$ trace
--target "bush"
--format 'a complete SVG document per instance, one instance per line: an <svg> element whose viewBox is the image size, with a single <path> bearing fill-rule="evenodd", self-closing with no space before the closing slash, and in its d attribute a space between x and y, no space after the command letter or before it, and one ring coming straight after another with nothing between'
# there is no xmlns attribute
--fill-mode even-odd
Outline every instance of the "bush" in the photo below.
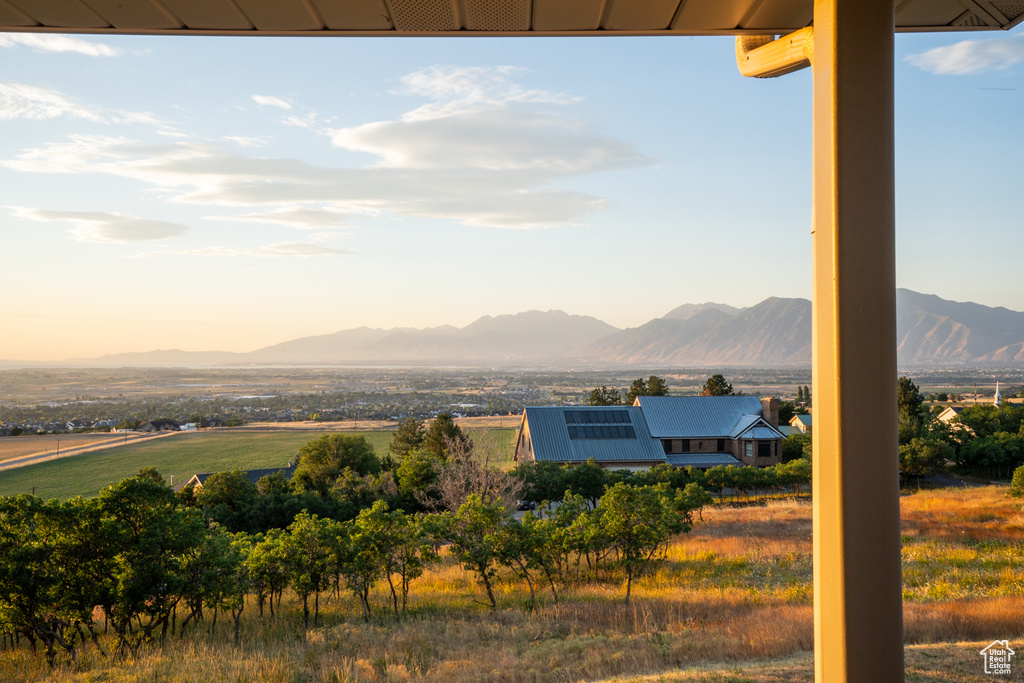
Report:
<svg viewBox="0 0 1024 683"><path fill-rule="evenodd" d="M1024 497L1024 465L1021 465L1014 471L1008 495L1015 497Z"/></svg>

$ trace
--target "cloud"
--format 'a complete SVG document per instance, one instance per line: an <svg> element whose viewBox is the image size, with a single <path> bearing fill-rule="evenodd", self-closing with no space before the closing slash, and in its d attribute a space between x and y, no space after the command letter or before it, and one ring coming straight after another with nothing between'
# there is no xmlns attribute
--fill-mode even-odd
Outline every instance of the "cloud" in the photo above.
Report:
<svg viewBox="0 0 1024 683"><path fill-rule="evenodd" d="M224 139L234 142L240 146L245 147L254 147L265 146L267 143L265 139L256 137L232 136L228 136Z"/></svg>
<svg viewBox="0 0 1024 683"><path fill-rule="evenodd" d="M271 96L253 95L251 99L261 106L268 106L277 107L286 110L292 110L292 105L288 102L279 98Z"/></svg>
<svg viewBox="0 0 1024 683"><path fill-rule="evenodd" d="M179 224L162 221L145 219L125 214L100 212L86 212L42 210L19 207L9 207L16 217L43 222L72 222L75 227L70 231L73 237L80 241L114 243L128 243L166 239L184 234L188 231L187 227Z"/></svg>
<svg viewBox="0 0 1024 683"><path fill-rule="evenodd" d="M110 111L74 102L58 91L26 84L10 82L0 82L0 120L10 120L19 118L41 120L63 117L107 124L143 124L158 127L164 126L155 116L147 112Z"/></svg>
<svg viewBox="0 0 1024 683"><path fill-rule="evenodd" d="M907 61L923 70L942 75L959 75L1004 69L1024 60L1024 33L1019 33L1015 36L995 38L984 40L965 40L949 46L934 48L925 52L907 57Z"/></svg>
<svg viewBox="0 0 1024 683"><path fill-rule="evenodd" d="M351 215L356 214L366 215L378 212L364 209L358 206L352 206L348 208L329 206L314 208L297 205L296 206L282 207L268 211L234 215L208 216L207 219L237 222L253 222L273 224L303 230L333 228L348 226Z"/></svg>
<svg viewBox="0 0 1024 683"><path fill-rule="evenodd" d="M189 256L208 256L231 257L245 256L250 257L286 257L297 256L302 257L348 255L355 252L315 244L303 243L278 243L254 249L247 249L227 247L211 247L198 249L165 251L161 253Z"/></svg>
<svg viewBox="0 0 1024 683"><path fill-rule="evenodd" d="M373 122L342 129L321 129L341 148L373 155L379 160L364 167L322 167L296 159L244 157L226 147L189 141L148 144L123 137L75 135L66 141L26 150L0 164L22 172L107 174L134 180L169 193L172 201L215 206L257 209L243 216L219 216L222 220L261 221L300 229L335 228L356 214L450 219L474 226L508 228L540 228L579 223L587 213L603 208L607 203L602 197L557 188L557 182L590 173L637 168L654 162L629 143L601 134L564 111L574 100L566 95L522 88L509 81L517 70L505 66L497 69L431 68L404 78L404 93L433 99L395 120ZM316 130L315 117L305 120Z"/></svg>
<svg viewBox="0 0 1024 683"><path fill-rule="evenodd" d="M105 120L98 110L71 102L57 91L25 84L0 82L0 120L10 120L18 118L41 120L62 117L76 118L96 122L104 122Z"/></svg>
<svg viewBox="0 0 1024 683"><path fill-rule="evenodd" d="M119 55L119 50L106 44L93 42L70 36L54 34L20 33L0 33L0 47L15 47L20 45L34 48L41 52L71 52L94 57L110 57Z"/></svg>

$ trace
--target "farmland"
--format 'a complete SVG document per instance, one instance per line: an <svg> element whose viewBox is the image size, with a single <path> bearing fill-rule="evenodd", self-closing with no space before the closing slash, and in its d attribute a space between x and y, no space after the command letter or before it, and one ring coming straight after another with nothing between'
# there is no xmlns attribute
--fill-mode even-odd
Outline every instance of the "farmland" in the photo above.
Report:
<svg viewBox="0 0 1024 683"><path fill-rule="evenodd" d="M413 584L407 617L399 620L389 614L386 584L378 584L369 597L375 614L365 623L351 594L323 595L319 627L302 630L300 601L288 591L277 617L260 620L254 604L245 610L240 645L232 645L230 621L224 615L215 627L209 617L186 636L147 646L123 662L84 645L77 662L63 661L51 672L41 655L33 656L26 647L0 652L0 680L52 681L205 681L209 680L292 681L445 681L449 683L484 681L807 681L812 679L811 507L803 501L781 501L758 507L705 509L703 522L671 544L663 561L635 585L633 604L623 604L620 572L606 570L565 577L558 604L539 594L538 609L530 611L528 588L509 571L500 571L496 585L499 608L494 614L480 604L482 595L472 575L447 556ZM902 498L905 632L909 681L986 681L977 651L996 638L1018 643L1024 635L1019 617L1024 606L1017 559L1024 548L1024 519L1019 502L1005 497L1003 488L919 492ZM958 591L922 589L928 586L961 586Z"/></svg>
<svg viewBox="0 0 1024 683"><path fill-rule="evenodd" d="M324 433L323 429L315 431L292 429L271 430L231 429L176 433L170 436L83 454L14 469L0 471L0 495L10 496L33 491L42 499L95 495L105 486L135 474L144 467L154 467L169 481L181 482L200 472L208 472L283 467L296 456L301 446ZM387 451L393 432L386 430L352 431L344 432L364 436L380 457ZM492 431L501 444L502 453L508 454L514 433L511 429L470 429L469 434L478 438ZM0 446L24 447L35 439L57 439L53 436L5 438Z"/></svg>

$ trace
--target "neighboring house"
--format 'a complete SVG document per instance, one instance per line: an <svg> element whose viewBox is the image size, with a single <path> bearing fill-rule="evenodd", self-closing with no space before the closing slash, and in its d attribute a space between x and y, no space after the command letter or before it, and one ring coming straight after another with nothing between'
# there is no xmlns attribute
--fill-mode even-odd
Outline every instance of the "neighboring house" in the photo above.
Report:
<svg viewBox="0 0 1024 683"><path fill-rule="evenodd" d="M804 415L799 414L792 417L789 425L797 429L802 433L809 433L812 427L812 416L808 414Z"/></svg>
<svg viewBox="0 0 1024 683"><path fill-rule="evenodd" d="M548 461L563 464L580 464L592 458L603 468L641 470L666 461L658 442L652 439L640 407L632 406L525 407L517 437L514 458L518 463Z"/></svg>
<svg viewBox="0 0 1024 683"><path fill-rule="evenodd" d="M781 454L781 442L784 436L778 429L778 399L768 397L762 401L755 396L711 396L672 397L640 396L636 403L642 410L653 438L659 441L668 463L681 467L690 466L704 468L720 465L745 465L759 467L771 466L779 463Z"/></svg>
<svg viewBox="0 0 1024 683"><path fill-rule="evenodd" d="M945 424L949 424L964 410L964 406L946 406L936 417L937 420L942 422Z"/></svg>
<svg viewBox="0 0 1024 683"><path fill-rule="evenodd" d="M243 471L250 483L256 485L263 477L272 475L279 472L283 473L286 479L291 480L297 466L291 465L286 467L276 468L256 469ZM202 488L206 480L215 473L200 473L194 475L184 483L173 486L173 490L177 492L189 485L191 485L196 489Z"/></svg>
<svg viewBox="0 0 1024 683"><path fill-rule="evenodd" d="M778 419L778 399L766 399L764 404L755 396L731 396L727 397L640 397L633 406L571 407L529 407L525 409L516 440L514 458L518 463L548 461L563 464L582 463L592 458L604 468L640 470L662 463L704 469L720 465L770 466L779 463L783 436L772 422Z"/></svg>
<svg viewBox="0 0 1024 683"><path fill-rule="evenodd" d="M204 428L218 428L226 426L226 422L222 419L214 417L212 418L205 418L200 422L200 426Z"/></svg>

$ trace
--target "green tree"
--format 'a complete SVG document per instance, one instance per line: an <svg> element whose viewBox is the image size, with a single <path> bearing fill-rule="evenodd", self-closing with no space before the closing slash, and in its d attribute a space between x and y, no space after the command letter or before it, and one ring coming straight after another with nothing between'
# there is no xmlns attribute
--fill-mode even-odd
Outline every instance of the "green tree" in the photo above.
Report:
<svg viewBox="0 0 1024 683"><path fill-rule="evenodd" d="M813 442L811 434L805 433L795 433L787 436L781 443L781 463L785 463L802 458L810 459L812 456L812 444Z"/></svg>
<svg viewBox="0 0 1024 683"><path fill-rule="evenodd" d="M491 610L497 611L497 604L493 591L493 587L499 556L498 544L496 536L502 526L507 523L510 515L504 506L499 502L487 504L476 494L472 494L456 513L446 512L440 516L440 528L444 539L451 544L453 556L462 563L464 568L475 573L485 590Z"/></svg>
<svg viewBox="0 0 1024 683"><path fill-rule="evenodd" d="M348 468L361 475L379 473L381 468L379 461L371 445L363 436L336 434L328 434L307 443L300 450L298 464L292 479L293 485L300 491L314 491L321 497L326 499L337 478Z"/></svg>
<svg viewBox="0 0 1024 683"><path fill-rule="evenodd" d="M423 420L419 419L414 416L410 416L400 420L396 429L392 436L392 442L389 446L389 451L400 462L408 453L421 447L426 437L426 431Z"/></svg>
<svg viewBox="0 0 1024 683"><path fill-rule="evenodd" d="M910 477L915 477L919 483L920 477L929 475L945 470L946 462L953 459L954 452L951 446L945 442L934 439L915 437L910 442L899 447L899 455L900 471L902 483L906 484Z"/></svg>
<svg viewBox="0 0 1024 683"><path fill-rule="evenodd" d="M599 388L596 388L590 393L587 401L587 405L592 406L603 406L618 405L622 404L622 397L618 390L614 388L609 389L607 386L603 385Z"/></svg>
<svg viewBox="0 0 1024 683"><path fill-rule="evenodd" d="M632 487L622 483L609 488L601 500L601 526L618 550L621 564L626 569L626 588L625 601L629 605L634 577L644 570L670 538L680 533L687 532L692 528L692 508L687 507L692 501L680 491L673 497L670 489L665 483L654 486Z"/></svg>
<svg viewBox="0 0 1024 683"><path fill-rule="evenodd" d="M442 460L446 460L451 449L457 445L468 452L472 451L472 441L454 421L449 413L440 413L432 421L423 441L423 448Z"/></svg>
<svg viewBox="0 0 1024 683"><path fill-rule="evenodd" d="M256 598L261 619L264 614L264 606L269 602L271 616L275 615L275 602L278 607L284 590L288 586L290 574L288 551L284 543L285 533L283 529L272 529L263 537L257 537L253 548L245 561L252 588Z"/></svg>
<svg viewBox="0 0 1024 683"><path fill-rule="evenodd" d="M899 440L900 444L907 444L913 439L923 435L924 427L929 416L927 410L924 406L924 399L918 387L909 377L904 376L897 379L897 393Z"/></svg>
<svg viewBox="0 0 1024 683"><path fill-rule="evenodd" d="M652 375L646 380L639 378L633 381L625 400L626 405L633 405L638 396L663 396L668 395L668 388L667 384L662 378Z"/></svg>
<svg viewBox="0 0 1024 683"><path fill-rule="evenodd" d="M316 626L319 613L319 594L327 585L331 559L336 553L340 531L338 523L301 511L288 528L288 533L283 539L283 545L287 559L290 584L303 602L303 619L304 627L309 628L309 596L314 595L314 626Z"/></svg>
<svg viewBox="0 0 1024 683"><path fill-rule="evenodd" d="M116 649L119 653L134 652L141 643L151 641L155 630L166 627L172 611L186 588L187 575L182 571L181 557L201 543L206 534L206 526L201 511L178 507L172 490L146 477L132 477L104 489L99 496L102 532L108 551L114 556L109 577L111 612L108 619L118 637Z"/></svg>
<svg viewBox="0 0 1024 683"><path fill-rule="evenodd" d="M204 511L208 518L221 524L230 532L254 532L259 531L260 516L255 512L259 493L256 485L252 484L244 470L212 474L195 493L196 502Z"/></svg>
<svg viewBox="0 0 1024 683"><path fill-rule="evenodd" d="M706 380L702 388L701 396L729 396L734 395L733 387L725 378L722 374L714 374Z"/></svg>
<svg viewBox="0 0 1024 683"><path fill-rule="evenodd" d="M430 451L419 449L410 452L404 457L395 473L398 481L398 490L410 507L417 507L423 504L425 498L429 497L440 475L443 463L440 458Z"/></svg>
<svg viewBox="0 0 1024 683"><path fill-rule="evenodd" d="M1008 491L1008 495L1015 497L1024 497L1024 464L1015 469L1011 482L1011 485Z"/></svg>

